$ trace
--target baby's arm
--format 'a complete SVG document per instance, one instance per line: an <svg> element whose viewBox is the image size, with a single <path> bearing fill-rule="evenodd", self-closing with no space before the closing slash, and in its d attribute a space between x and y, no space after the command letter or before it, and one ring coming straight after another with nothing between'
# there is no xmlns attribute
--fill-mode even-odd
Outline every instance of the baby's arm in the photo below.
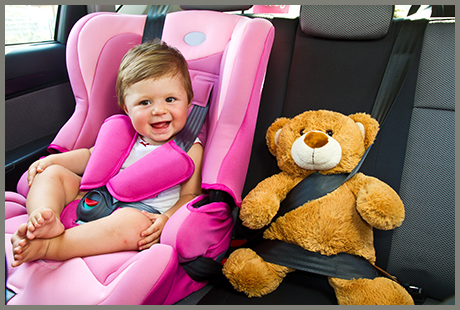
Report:
<svg viewBox="0 0 460 310"><path fill-rule="evenodd" d="M85 169L92 151L92 147L91 149L79 149L57 154L53 154L46 157L38 160L31 164L28 170L28 176L27 178L29 188L34 180L36 174L42 172L48 167L52 165L60 165L79 175L82 175Z"/></svg>
<svg viewBox="0 0 460 310"><path fill-rule="evenodd" d="M159 243L162 230L164 226L171 216L182 206L196 197L202 194L201 185L202 180L201 173L203 150L201 144L194 144L189 151L188 154L194 162L195 170L192 176L185 182L181 186L180 198L173 206L162 214L153 214L142 211L142 213L148 217L152 221L152 225L140 234L142 239L139 242L139 250L149 249L154 243Z"/></svg>

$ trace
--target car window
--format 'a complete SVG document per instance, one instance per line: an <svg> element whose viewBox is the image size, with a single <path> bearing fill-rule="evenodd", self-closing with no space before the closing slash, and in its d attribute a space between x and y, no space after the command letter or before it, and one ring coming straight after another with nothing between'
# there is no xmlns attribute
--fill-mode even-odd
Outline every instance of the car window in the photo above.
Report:
<svg viewBox="0 0 460 310"><path fill-rule="evenodd" d="M55 28L58 9L58 5L5 5L5 51L10 50L12 46L20 44L27 44L54 40L55 36Z"/></svg>
<svg viewBox="0 0 460 310"><path fill-rule="evenodd" d="M295 18L299 16L300 9L300 5L254 5L251 9L253 13L258 14L270 14L274 16L274 17Z"/></svg>
<svg viewBox="0 0 460 310"><path fill-rule="evenodd" d="M245 14L262 15L267 16L271 16L280 18L297 18L300 14L300 9L301 5L253 5L253 7L248 10L244 11ZM412 5L395 5L395 9L394 16L396 18L406 17ZM423 5L421 10L429 6ZM229 13L242 13L239 11L234 12Z"/></svg>
<svg viewBox="0 0 460 310"><path fill-rule="evenodd" d="M295 18L299 16L300 9L301 5L253 5L250 9L243 11L225 12L231 14L238 14L243 13L249 15L257 16L272 17L291 18Z"/></svg>

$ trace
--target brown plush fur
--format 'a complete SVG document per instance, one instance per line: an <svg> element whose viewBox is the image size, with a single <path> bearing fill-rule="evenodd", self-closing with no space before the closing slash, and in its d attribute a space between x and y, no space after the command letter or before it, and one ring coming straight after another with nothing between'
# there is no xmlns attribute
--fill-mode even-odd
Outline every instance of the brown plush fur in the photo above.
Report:
<svg viewBox="0 0 460 310"><path fill-rule="evenodd" d="M372 280L368 279L347 280L335 278L329 278L329 282L335 291L339 304L344 305L413 305L412 299L404 288L388 278L378 277Z"/></svg>
<svg viewBox="0 0 460 310"><path fill-rule="evenodd" d="M369 116L363 113L347 116L331 111L320 110L305 112L291 119L283 118L276 120L267 131L267 144L271 153L276 156L281 172L262 181L243 200L240 212L240 217L244 225L254 230L269 225L263 236L267 239L284 241L301 246L305 249L325 255L334 255L338 253L347 253L361 256L373 263L376 259L373 244L373 227L384 230L393 229L401 224L404 219L404 206L396 192L385 183L373 177L358 173L336 190L316 200L310 201L272 222L281 203L292 188L303 179L316 171L302 168L295 163L291 151L294 142L304 134L312 130L327 132L341 145L341 155L339 163L333 167L319 172L325 174L349 173L358 163L367 148L373 143L379 127L377 122ZM249 249L239 249L230 255L222 270L236 290L244 292L250 297L262 296L275 290L287 273L294 270L266 262L253 251ZM335 291L339 304L413 304L412 298L404 289L393 281L386 278L345 280L330 278L329 282ZM360 126L365 132L363 137ZM358 126L356 122L363 124Z"/></svg>

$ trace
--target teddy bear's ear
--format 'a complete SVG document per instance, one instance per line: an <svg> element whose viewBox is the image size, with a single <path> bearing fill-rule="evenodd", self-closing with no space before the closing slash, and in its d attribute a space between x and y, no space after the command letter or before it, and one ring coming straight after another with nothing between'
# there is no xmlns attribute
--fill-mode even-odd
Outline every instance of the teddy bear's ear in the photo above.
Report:
<svg viewBox="0 0 460 310"><path fill-rule="evenodd" d="M268 146L269 150L272 155L276 156L276 147L279 133L286 123L287 124L290 120L290 119L282 117L275 120L272 124L268 129L266 135L266 142Z"/></svg>
<svg viewBox="0 0 460 310"><path fill-rule="evenodd" d="M355 113L357 114L350 115L348 116L356 122L362 133L364 129L364 140L365 148L367 149L373 142L378 132L379 128L379 123L369 115L364 113Z"/></svg>

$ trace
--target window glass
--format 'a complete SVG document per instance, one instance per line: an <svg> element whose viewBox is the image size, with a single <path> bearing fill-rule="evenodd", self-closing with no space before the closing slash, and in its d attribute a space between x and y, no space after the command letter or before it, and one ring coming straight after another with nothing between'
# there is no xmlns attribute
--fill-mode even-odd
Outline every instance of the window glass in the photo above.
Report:
<svg viewBox="0 0 460 310"><path fill-rule="evenodd" d="M402 18L406 17L408 13L411 6L412 5L395 5L394 17L397 18Z"/></svg>
<svg viewBox="0 0 460 310"><path fill-rule="evenodd" d="M251 9L253 13L258 14L269 14L275 17L294 18L298 17L299 15L300 9L300 5L254 5Z"/></svg>
<svg viewBox="0 0 460 310"><path fill-rule="evenodd" d="M249 9L244 11L243 14L252 14L255 16L259 15L264 16L278 17L287 18L295 18L299 16L300 9L301 5L254 5ZM241 14L243 11L235 11L233 12L226 12L232 14Z"/></svg>
<svg viewBox="0 0 460 310"><path fill-rule="evenodd" d="M58 9L58 5L5 5L5 45L9 45L40 42L54 40L56 19Z"/></svg>

